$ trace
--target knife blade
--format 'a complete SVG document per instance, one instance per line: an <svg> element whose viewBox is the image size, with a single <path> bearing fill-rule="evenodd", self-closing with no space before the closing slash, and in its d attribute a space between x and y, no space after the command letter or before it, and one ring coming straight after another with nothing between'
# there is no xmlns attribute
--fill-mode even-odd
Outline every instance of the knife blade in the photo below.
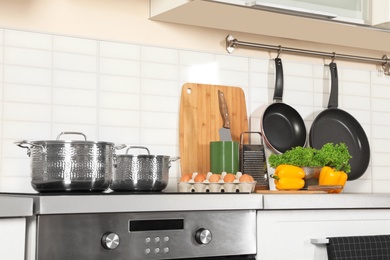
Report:
<svg viewBox="0 0 390 260"><path fill-rule="evenodd" d="M223 141L232 141L230 126L230 122L229 118L228 109L225 98L224 93L220 90L218 90L218 94L219 106L220 112L223 120L223 124L222 128L219 129L220 140Z"/></svg>

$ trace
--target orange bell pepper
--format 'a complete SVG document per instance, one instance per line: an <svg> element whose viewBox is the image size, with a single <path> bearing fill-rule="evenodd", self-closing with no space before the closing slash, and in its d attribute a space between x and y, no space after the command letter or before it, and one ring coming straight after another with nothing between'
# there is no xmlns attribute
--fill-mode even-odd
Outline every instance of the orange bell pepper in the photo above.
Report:
<svg viewBox="0 0 390 260"><path fill-rule="evenodd" d="M345 184L348 178L348 175L343 171L336 171L332 168L327 166L325 166L321 169L319 177L319 185L338 185L344 187ZM340 193L343 189L342 187L341 189L329 190L328 193Z"/></svg>

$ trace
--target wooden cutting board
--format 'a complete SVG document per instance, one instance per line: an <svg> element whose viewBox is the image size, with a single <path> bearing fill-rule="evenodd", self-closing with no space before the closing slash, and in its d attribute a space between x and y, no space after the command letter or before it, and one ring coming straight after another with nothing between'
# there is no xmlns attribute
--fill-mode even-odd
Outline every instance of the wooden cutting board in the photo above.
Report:
<svg viewBox="0 0 390 260"><path fill-rule="evenodd" d="M218 90L223 90L228 109L232 136L233 141L240 142L240 136L242 132L248 131L248 122L244 92L241 88L237 87L191 83L187 83L182 86L180 105L179 123L180 162L182 174L197 172L200 173L206 173L210 171L210 158L209 143L212 141L219 141L219 131L223 123L219 108L218 97ZM246 143L248 135L244 135Z"/></svg>

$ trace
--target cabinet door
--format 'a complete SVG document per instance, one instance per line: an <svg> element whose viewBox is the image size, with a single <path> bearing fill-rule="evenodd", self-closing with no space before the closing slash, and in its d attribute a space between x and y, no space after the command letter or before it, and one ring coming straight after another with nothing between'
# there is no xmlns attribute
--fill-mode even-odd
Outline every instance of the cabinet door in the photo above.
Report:
<svg viewBox="0 0 390 260"><path fill-rule="evenodd" d="M0 259L15 260L23 260L25 256L25 242L26 222L25 218L0 218Z"/></svg>
<svg viewBox="0 0 390 260"><path fill-rule="evenodd" d="M378 209L376 210L292 210L270 211L258 211L257 218L257 259L277 260L327 260L326 245L313 245L310 240L336 236L373 235L386 234L390 234L390 210L386 209Z"/></svg>

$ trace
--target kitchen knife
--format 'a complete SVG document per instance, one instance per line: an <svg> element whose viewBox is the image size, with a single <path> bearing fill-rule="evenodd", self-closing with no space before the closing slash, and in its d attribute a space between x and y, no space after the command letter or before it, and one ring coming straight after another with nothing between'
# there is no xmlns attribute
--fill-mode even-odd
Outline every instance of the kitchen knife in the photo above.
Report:
<svg viewBox="0 0 390 260"><path fill-rule="evenodd" d="M230 126L230 122L229 118L228 109L225 99L224 93L220 90L218 90L218 94L219 106L220 112L223 120L223 124L222 128L219 129L220 140L223 141L232 141Z"/></svg>

